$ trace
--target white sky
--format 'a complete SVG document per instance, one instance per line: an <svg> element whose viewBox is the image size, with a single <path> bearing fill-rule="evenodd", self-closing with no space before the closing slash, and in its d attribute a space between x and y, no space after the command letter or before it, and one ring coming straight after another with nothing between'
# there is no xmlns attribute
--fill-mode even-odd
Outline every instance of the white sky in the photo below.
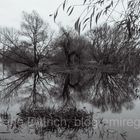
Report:
<svg viewBox="0 0 140 140"><path fill-rule="evenodd" d="M25 11L30 13L33 10L37 11L43 19L49 23L51 27L51 28L56 29L57 25L53 22L53 18L49 16L50 14L54 12L63 0L0 0L0 26L4 26L13 27L18 29L20 27L20 23L22 19L22 11ZM57 19L57 23L61 22L63 24L61 25L67 26L65 25L73 26L74 24L75 19L77 18L80 13L80 12L79 8L78 11L76 8L75 12L76 11L73 15L69 17L63 12L63 14L59 14ZM72 0L75 2L84 1L82 0Z"/></svg>
<svg viewBox="0 0 140 140"><path fill-rule="evenodd" d="M53 18L48 16L50 15L49 14L53 13L56 9L58 6L63 0L0 0L0 26L5 26L19 28L20 26L20 22L22 18L22 11L31 12L33 10L37 11L44 20L49 22L51 25L51 27L55 26L56 26L53 21ZM68 17L67 16L65 17L60 17L60 14L57 21L57 22L61 21L64 22L65 26L68 23L70 22L64 19ZM53 23L53 26L52 25Z"/></svg>

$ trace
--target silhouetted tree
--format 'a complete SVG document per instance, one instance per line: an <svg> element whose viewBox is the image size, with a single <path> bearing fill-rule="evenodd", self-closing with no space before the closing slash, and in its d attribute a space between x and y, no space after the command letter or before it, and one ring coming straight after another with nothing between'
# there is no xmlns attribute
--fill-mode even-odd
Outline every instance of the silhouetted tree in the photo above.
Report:
<svg viewBox="0 0 140 140"><path fill-rule="evenodd" d="M90 42L85 39L84 37L80 36L73 30L67 30L63 28L61 28L60 32L60 36L59 36L55 39L53 44L54 48L53 51L55 51L54 56L54 61L60 60L62 64L63 60L67 66L74 65L79 65L83 63L85 62L83 61L87 61L89 60L88 55L89 50Z"/></svg>
<svg viewBox="0 0 140 140"><path fill-rule="evenodd" d="M46 58L47 54L48 54L50 45L51 39L48 33L49 29L48 24L44 22L42 18L39 16L37 12L33 11L34 12L30 13L23 12L23 20L21 24L21 29L18 31L14 29L4 28L3 27L0 31L0 41L1 45L5 48L5 51L0 53L3 57L5 61L21 64L25 66L25 68L19 71L16 71L9 76L2 79L1 78L1 82L3 82L15 76L19 78L17 78L11 82L10 82L6 85L6 89L4 89L8 92L3 96L10 96L15 89L17 89L33 74L33 89L32 93L33 101L34 105L36 102L37 87L36 86L39 82L38 83L38 79L43 80L39 77L41 77L40 73L43 69L42 59Z"/></svg>

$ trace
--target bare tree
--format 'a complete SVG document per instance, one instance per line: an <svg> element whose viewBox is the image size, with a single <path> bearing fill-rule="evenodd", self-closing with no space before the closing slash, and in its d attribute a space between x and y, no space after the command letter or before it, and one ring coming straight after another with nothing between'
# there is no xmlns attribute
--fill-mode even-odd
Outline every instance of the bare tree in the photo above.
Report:
<svg viewBox="0 0 140 140"><path fill-rule="evenodd" d="M88 51L90 44L90 43L84 36L80 36L74 31L76 30L72 30L61 28L60 30L60 34L53 42L54 49L53 49L55 56L54 54L54 58L57 62L59 61L63 62L69 67L73 65L75 67L82 64L83 63L88 59Z"/></svg>
<svg viewBox="0 0 140 140"><path fill-rule="evenodd" d="M0 32L0 41L1 45L5 48L5 52L0 52L0 53L6 61L8 60L11 62L21 64L25 66L24 70L14 72L11 75L1 79L1 82L13 77L18 77L17 79L11 82L10 82L6 85L7 93L4 97L6 96L6 97L19 87L33 74L33 93L32 91L33 97L33 102L35 105L36 101L37 87L35 86L39 83L38 79L42 80L40 75L40 71L42 71L43 67L42 63L42 59L46 58L47 55L50 49L50 44L51 40L49 37L48 30L49 32L48 24L44 22L42 18L34 11L30 13L23 12L23 20L21 24L21 30L19 31L12 29L6 28L2 28Z"/></svg>
<svg viewBox="0 0 140 140"><path fill-rule="evenodd" d="M21 35L22 35L28 39L31 44L31 47L33 47L34 59L34 80L33 89L33 93L36 94L36 85L37 79L39 76L38 65L39 67L39 62L42 56L39 56L43 54L41 53L45 51L48 46L48 26L34 10L31 14L29 14L25 12L23 14L23 21L21 25ZM32 96L34 97L33 100L34 104L36 101L36 96Z"/></svg>
<svg viewBox="0 0 140 140"><path fill-rule="evenodd" d="M29 14L25 12L23 12L23 20L21 24L21 35L22 35L28 39L29 41L29 42L33 48L34 56L34 62L37 64L39 60L40 59L38 54L41 54L45 52L43 51L46 51L49 47L48 42L49 44L48 37L49 37L48 30L48 24L46 24L40 16L34 11L30 14Z"/></svg>

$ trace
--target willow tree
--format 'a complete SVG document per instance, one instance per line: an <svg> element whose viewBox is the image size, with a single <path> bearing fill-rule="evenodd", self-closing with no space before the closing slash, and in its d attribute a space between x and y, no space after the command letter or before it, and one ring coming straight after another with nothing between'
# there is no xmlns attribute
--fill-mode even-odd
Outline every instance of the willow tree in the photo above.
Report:
<svg viewBox="0 0 140 140"><path fill-rule="evenodd" d="M69 16L73 14L75 15L75 13L74 12L80 8L82 10L76 20L74 26L76 30L80 33L80 31L84 30L85 28L89 26L91 29L93 26L95 22L97 24L100 18L103 19L101 20L105 19L105 22L110 22L117 23L119 27L120 26L123 26L128 33L130 39L135 33L139 33L139 28L140 30L139 23L139 19L140 9L139 11L140 1L138 0L83 0L76 2L72 0L64 0L58 7L56 11L52 14L49 16L53 16L54 20L54 22L59 14L60 8L62 8L68 15ZM118 21L118 17L116 20L116 14L118 15L119 19Z"/></svg>

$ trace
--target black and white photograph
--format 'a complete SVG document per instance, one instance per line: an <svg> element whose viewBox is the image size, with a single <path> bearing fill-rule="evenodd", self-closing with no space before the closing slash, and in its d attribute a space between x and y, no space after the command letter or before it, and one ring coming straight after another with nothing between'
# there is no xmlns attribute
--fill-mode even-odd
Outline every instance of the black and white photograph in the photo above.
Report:
<svg viewBox="0 0 140 140"><path fill-rule="evenodd" d="M140 0L50 0L0 0L0 140L140 140L140 19Z"/></svg>

